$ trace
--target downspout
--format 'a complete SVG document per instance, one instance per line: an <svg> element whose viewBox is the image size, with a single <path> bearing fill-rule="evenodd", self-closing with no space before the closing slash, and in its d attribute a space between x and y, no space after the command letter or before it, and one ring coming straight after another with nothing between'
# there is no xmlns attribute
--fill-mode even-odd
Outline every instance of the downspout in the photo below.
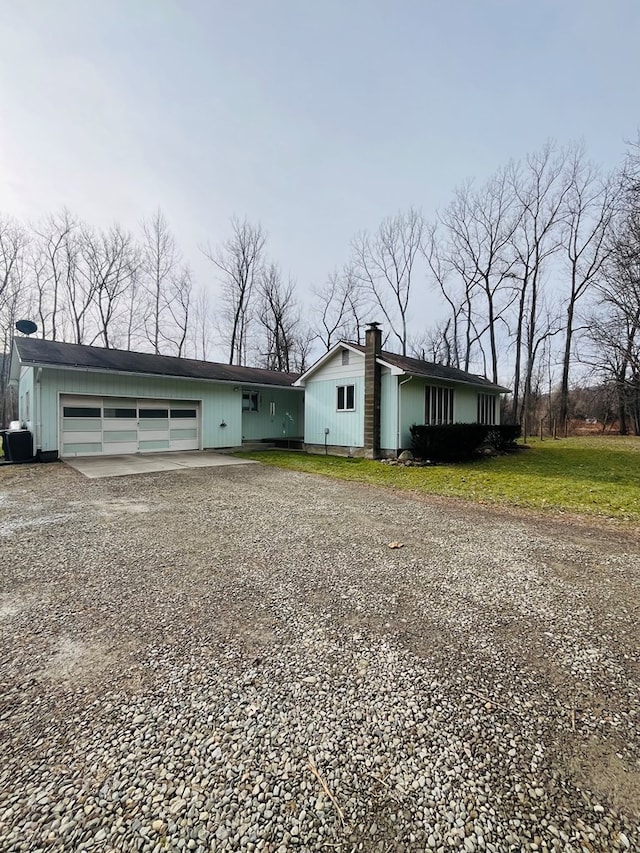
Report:
<svg viewBox="0 0 640 853"><path fill-rule="evenodd" d="M401 389L403 385L408 383L415 377L409 376L408 378L398 383L397 415L397 454L398 456L401 449Z"/></svg>

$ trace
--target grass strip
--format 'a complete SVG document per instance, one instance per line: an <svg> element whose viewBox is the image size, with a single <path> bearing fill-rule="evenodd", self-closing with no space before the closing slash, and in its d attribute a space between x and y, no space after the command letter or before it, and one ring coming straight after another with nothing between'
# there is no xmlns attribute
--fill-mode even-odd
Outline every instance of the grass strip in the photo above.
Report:
<svg viewBox="0 0 640 853"><path fill-rule="evenodd" d="M424 494L454 497L476 502L605 517L636 523L640 522L640 437L601 436L560 439L530 439L526 448L503 456L481 458L471 462L432 466L421 468L393 466L370 460L282 451L241 452L236 455L276 467L402 490L416 491Z"/></svg>

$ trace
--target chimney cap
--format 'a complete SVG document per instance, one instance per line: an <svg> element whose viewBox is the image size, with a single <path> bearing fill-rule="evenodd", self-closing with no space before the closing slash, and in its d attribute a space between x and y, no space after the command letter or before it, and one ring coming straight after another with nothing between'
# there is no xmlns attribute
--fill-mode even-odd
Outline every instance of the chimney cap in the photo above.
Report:
<svg viewBox="0 0 640 853"><path fill-rule="evenodd" d="M367 328L375 330L379 328L380 324L380 322L376 321L370 321Z"/></svg>

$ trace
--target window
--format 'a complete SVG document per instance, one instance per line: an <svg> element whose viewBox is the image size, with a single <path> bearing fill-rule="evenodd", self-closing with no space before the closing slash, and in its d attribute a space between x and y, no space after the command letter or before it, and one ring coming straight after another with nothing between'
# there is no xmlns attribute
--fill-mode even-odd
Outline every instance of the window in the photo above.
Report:
<svg viewBox="0 0 640 853"><path fill-rule="evenodd" d="M126 408L110 407L112 408L104 407L104 417L114 419L135 419L137 416L137 408Z"/></svg>
<svg viewBox="0 0 640 853"><path fill-rule="evenodd" d="M349 365L349 358L350 354L349 350L343 349L341 355L341 362L343 366Z"/></svg>
<svg viewBox="0 0 640 853"><path fill-rule="evenodd" d="M258 392L243 392L242 397L242 410L250 412L259 412L259 396Z"/></svg>
<svg viewBox="0 0 640 853"><path fill-rule="evenodd" d="M454 406L454 389L445 387L435 386L425 386L425 424L430 425L453 424Z"/></svg>
<svg viewBox="0 0 640 853"><path fill-rule="evenodd" d="M496 424L496 395L483 393L477 394L477 421L479 424L492 425Z"/></svg>
<svg viewBox="0 0 640 853"><path fill-rule="evenodd" d="M196 418L197 414L196 409L192 408L182 408L176 409L172 408L170 412L171 418L190 419Z"/></svg>
<svg viewBox="0 0 640 853"><path fill-rule="evenodd" d="M101 407L79 406L63 406L63 416L66 418L101 418Z"/></svg>
<svg viewBox="0 0 640 853"><path fill-rule="evenodd" d="M341 386L337 386L337 411L351 411L355 410L355 385L343 385Z"/></svg>
<svg viewBox="0 0 640 853"><path fill-rule="evenodd" d="M169 415L169 412L167 408L162 409L144 408L140 408L139 413L139 419L168 419Z"/></svg>
<svg viewBox="0 0 640 853"><path fill-rule="evenodd" d="M26 420L30 420L31 415L30 414L30 392L27 390L25 394L25 416Z"/></svg>

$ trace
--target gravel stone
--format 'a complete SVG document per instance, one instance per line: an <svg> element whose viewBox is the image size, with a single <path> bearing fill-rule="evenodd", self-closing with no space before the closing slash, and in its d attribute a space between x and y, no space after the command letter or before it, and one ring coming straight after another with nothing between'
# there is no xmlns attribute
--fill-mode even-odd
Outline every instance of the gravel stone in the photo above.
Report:
<svg viewBox="0 0 640 853"><path fill-rule="evenodd" d="M58 464L0 467L0 849L5 853L89 851L289 851L450 851L599 853L640 849L640 549L638 531L616 525L398 495L393 492L252 465L92 480Z"/></svg>

